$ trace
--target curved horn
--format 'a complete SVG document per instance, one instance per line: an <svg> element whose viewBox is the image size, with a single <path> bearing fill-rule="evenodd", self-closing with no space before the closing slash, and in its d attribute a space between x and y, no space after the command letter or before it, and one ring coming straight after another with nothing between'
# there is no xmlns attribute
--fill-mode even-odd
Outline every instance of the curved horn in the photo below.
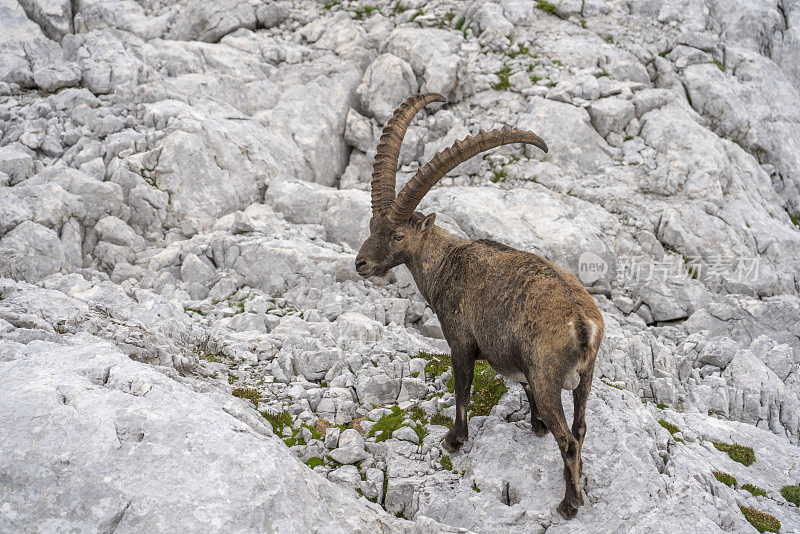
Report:
<svg viewBox="0 0 800 534"><path fill-rule="evenodd" d="M486 132L482 130L475 136L468 136L464 140L455 142L451 147L439 152L411 178L402 190L397 196L389 213L389 219L396 224L408 220L421 200L436 182L461 163L482 152L505 144L520 143L533 144L547 153L548 149L545 142L533 132L507 127Z"/></svg>
<svg viewBox="0 0 800 534"><path fill-rule="evenodd" d="M432 102L447 102L444 97L436 93L425 93L410 97L394 111L393 115L387 122L383 129L374 159L371 186L372 209L373 215L386 213L392 206L396 192L396 173L401 144L407 129L415 115L426 105Z"/></svg>

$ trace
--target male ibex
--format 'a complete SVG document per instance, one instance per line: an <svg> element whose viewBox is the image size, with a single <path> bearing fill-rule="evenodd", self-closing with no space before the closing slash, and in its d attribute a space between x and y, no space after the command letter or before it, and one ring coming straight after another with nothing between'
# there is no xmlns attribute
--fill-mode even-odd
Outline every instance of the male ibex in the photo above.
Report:
<svg viewBox="0 0 800 534"><path fill-rule="evenodd" d="M576 278L539 256L484 239L469 242L434 225L435 214L424 215L413 210L438 180L459 164L481 152L508 143L530 143L547 152L546 143L532 132L505 127L469 137L440 152L414 175L395 199L396 172L402 139L415 114L428 103L446 101L441 95L429 93L411 97L394 112L383 130L377 150L371 184L372 212L370 233L356 257L356 271L363 277L384 276L391 267L406 263L420 291L438 317L450 348L456 395L456 422L442 443L450 453L458 449L468 438L467 410L476 359L485 359L500 374L522 383L530 404L532 430L539 437L551 430L560 449L565 467L566 493L557 510L566 518L573 518L583 501L580 485L581 451L586 429L585 414L595 361L605 326L597 305ZM561 389L573 389L574 418L571 433L562 408Z"/></svg>

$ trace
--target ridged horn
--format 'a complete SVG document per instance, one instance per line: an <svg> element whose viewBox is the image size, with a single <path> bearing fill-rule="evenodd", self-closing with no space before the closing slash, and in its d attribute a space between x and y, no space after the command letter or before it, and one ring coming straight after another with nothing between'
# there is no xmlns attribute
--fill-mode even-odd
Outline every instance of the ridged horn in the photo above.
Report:
<svg viewBox="0 0 800 534"><path fill-rule="evenodd" d="M506 127L486 132L482 130L475 136L469 136L460 141L456 141L452 146L439 152L411 178L396 198L388 216L391 221L397 224L408 220L426 193L446 174L463 162L484 151L503 145L515 143L521 143L532 144L547 152L547 145L539 136L529 131Z"/></svg>
<svg viewBox="0 0 800 534"><path fill-rule="evenodd" d="M371 195L373 216L387 213L393 204L396 192L396 173L401 145L407 129L416 114L426 105L433 102L445 102L446 100L442 95L435 93L424 93L410 97L394 111L393 115L384 126L373 162L373 172L371 182Z"/></svg>

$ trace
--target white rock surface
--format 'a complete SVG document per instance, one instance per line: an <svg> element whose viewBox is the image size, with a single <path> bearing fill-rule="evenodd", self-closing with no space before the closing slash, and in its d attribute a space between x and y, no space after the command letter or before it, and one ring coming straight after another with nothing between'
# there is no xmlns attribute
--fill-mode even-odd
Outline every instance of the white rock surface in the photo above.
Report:
<svg viewBox="0 0 800 534"><path fill-rule="evenodd" d="M800 515L780 494L782 486L798 483L800 459L800 159L800 8L796 2L553 0L554 12L531 1L335 2L0 0L0 277L0 531L312 531L323 526L332 532L752 531L738 506L750 506L780 519L782 532L800 531ZM369 231L371 160L384 123L400 102L416 91L440 91L449 101L423 110L409 127L399 161L398 187L438 151L469 134L506 125L534 130L551 150L507 145L457 167L429 192L419 209L437 213L437 223L466 238L488 238L538 253L577 275L590 259L599 274L586 282L605 318L606 330L589 402L583 476L586 504L569 523L554 511L563 491L562 462L553 440L532 435L525 393L513 382L488 416L473 416L465 449L445 460L440 443L453 416L452 371L429 366L430 354L448 352L439 321L419 293L407 268L396 268L383 279L361 280L353 271L354 256ZM757 461L745 467L712 446L714 441L752 446ZM725 471L766 491L767 498L718 483L712 471ZM659 421L679 427L673 436Z"/></svg>

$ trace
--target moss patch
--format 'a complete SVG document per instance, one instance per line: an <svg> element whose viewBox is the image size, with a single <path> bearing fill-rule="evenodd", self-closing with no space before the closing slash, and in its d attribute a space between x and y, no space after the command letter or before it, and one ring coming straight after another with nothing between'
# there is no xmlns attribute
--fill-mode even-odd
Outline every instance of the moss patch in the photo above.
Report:
<svg viewBox="0 0 800 534"><path fill-rule="evenodd" d="M712 473L717 480L730 487L737 487L737 482L736 478L731 475L727 473L718 471L715 471Z"/></svg>
<svg viewBox="0 0 800 534"><path fill-rule="evenodd" d="M391 438L393 432L402 426L402 422L405 418L406 412L402 410L397 406L391 406L391 414L387 414L380 418L372 427L369 432L368 437L376 436L376 442L381 442Z"/></svg>
<svg viewBox="0 0 800 534"><path fill-rule="evenodd" d="M556 15L556 10L555 6L551 3L544 0L539 0L537 3L537 8L548 13Z"/></svg>
<svg viewBox="0 0 800 534"><path fill-rule="evenodd" d="M445 426L450 429L453 429L454 423L452 419L442 413L437 413L430 417L430 424L437 425Z"/></svg>
<svg viewBox="0 0 800 534"><path fill-rule="evenodd" d="M800 485L788 485L781 488L780 492L783 497L789 502L793 503L798 506L800 506Z"/></svg>
<svg viewBox="0 0 800 534"><path fill-rule="evenodd" d="M425 366L426 377L434 377L439 376L451 368L451 363L449 355L445 354L432 354L424 352L420 352L417 357L420 357L427 360L428 362Z"/></svg>
<svg viewBox="0 0 800 534"><path fill-rule="evenodd" d="M448 455L443 455L445 456L442 456L439 463L444 469L452 471L453 467L452 462Z"/></svg>
<svg viewBox="0 0 800 534"><path fill-rule="evenodd" d="M503 66L502 68L494 73L498 78L498 82L492 84L492 88L496 90L507 90L509 87L509 77L511 73L511 68L508 66Z"/></svg>
<svg viewBox="0 0 800 534"><path fill-rule="evenodd" d="M731 459L744 465L747 466L751 465L756 460L754 452L752 448L736 444L731 444L720 442L713 442L713 445L719 450L728 454Z"/></svg>
<svg viewBox="0 0 800 534"><path fill-rule="evenodd" d="M260 393L256 389L247 387L241 387L239 388L235 388L232 393L233 396L244 399L249 400L256 406L258 406L258 403L261 397Z"/></svg>
<svg viewBox="0 0 800 534"><path fill-rule="evenodd" d="M470 402L469 408L473 415L488 415L492 408L508 390L502 378L484 361L476 362L473 381L473 391Z"/></svg>
<svg viewBox="0 0 800 534"><path fill-rule="evenodd" d="M313 457L308 459L305 463L308 466L313 469L317 466L322 465L326 464L325 463L321 458L317 457Z"/></svg>
<svg viewBox="0 0 800 534"><path fill-rule="evenodd" d="M761 533L768 532L773 532L777 533L780 531L781 525L780 521L772 515L747 507L739 505L739 507L745 517L752 526Z"/></svg>
<svg viewBox="0 0 800 534"><path fill-rule="evenodd" d="M292 420L291 415L287 412L282 412L278 414L272 414L266 411L262 411L261 414L273 427L273 431L278 435L282 435L284 428L291 427Z"/></svg>
<svg viewBox="0 0 800 534"><path fill-rule="evenodd" d="M679 428L675 425L663 419L658 421L661 426L668 430L673 437L674 441L681 442L684 441L680 438L675 437L675 433L681 432Z"/></svg>
<svg viewBox="0 0 800 534"><path fill-rule="evenodd" d="M766 492L762 489L758 487L748 483L748 484L743 484L742 489L746 490L755 496L767 496Z"/></svg>

